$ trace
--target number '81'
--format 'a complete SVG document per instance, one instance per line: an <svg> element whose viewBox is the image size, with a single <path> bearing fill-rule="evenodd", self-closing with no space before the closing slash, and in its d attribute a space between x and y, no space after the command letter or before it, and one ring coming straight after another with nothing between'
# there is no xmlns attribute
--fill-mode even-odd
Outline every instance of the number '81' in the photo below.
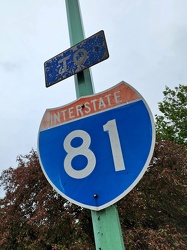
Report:
<svg viewBox="0 0 187 250"><path fill-rule="evenodd" d="M64 148L67 153L67 154L64 160L64 168L67 174L73 178L80 179L84 178L91 174L95 168L96 164L96 158L94 152L90 150L91 138L89 134L86 131L82 130L74 130L66 136L66 137L63 144ZM125 166L120 143L119 136L115 119L111 120L109 120L103 127L104 132L108 131L109 138L109 142L111 147L111 151L114 163L115 171L118 171L125 170ZM77 170L72 167L72 161L74 157L79 156L77 155L82 155L86 157L87 159L87 165L81 170ZM77 147L73 147L71 144L72 140L77 137L78 137L82 139L82 143L81 145Z"/></svg>

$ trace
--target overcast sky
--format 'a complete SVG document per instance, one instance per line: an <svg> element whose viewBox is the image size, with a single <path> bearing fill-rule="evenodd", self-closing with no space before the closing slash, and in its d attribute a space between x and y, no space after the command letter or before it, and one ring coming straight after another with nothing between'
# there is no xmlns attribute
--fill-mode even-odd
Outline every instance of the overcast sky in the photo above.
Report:
<svg viewBox="0 0 187 250"><path fill-rule="evenodd" d="M74 78L71 77L49 88L45 87L43 64L47 60L70 47L65 4L65 0L0 0L0 89L1 93L0 102L0 171L11 166L16 167L16 155L29 153L32 148L36 149L39 125L45 110L67 104L75 100ZM152 110L153 115L158 114L158 102L162 101L165 85L173 88L179 84L187 85L187 0L181 0L80 0L85 36L88 37L104 29L110 56L108 60L91 67L96 93L111 87L124 80L138 90L143 96Z"/></svg>

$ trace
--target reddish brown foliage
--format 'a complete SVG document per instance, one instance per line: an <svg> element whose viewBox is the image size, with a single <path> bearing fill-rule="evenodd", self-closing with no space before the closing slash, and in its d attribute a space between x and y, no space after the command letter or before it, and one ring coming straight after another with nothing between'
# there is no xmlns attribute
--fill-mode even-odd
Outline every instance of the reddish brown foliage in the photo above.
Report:
<svg viewBox="0 0 187 250"><path fill-rule="evenodd" d="M176 145L175 143L166 141L161 141L156 143L153 158L148 172L144 176L138 185L124 198L118 204L123 231L127 249L186 249L187 239L187 203L186 198L187 184L187 148L183 145Z"/></svg>
<svg viewBox="0 0 187 250"><path fill-rule="evenodd" d="M5 170L1 176L1 183L4 185L6 192L5 198L1 200L1 207L0 211L1 215L0 230L0 248L3 249L55 249L55 245L62 245L64 249L74 249L70 247L76 242L85 241L88 245L93 238L89 236L89 230L82 232L81 227L81 223L76 222L82 212L82 209L66 201L55 192L48 183L41 170L36 152L32 151L30 154L23 157L21 155L18 159L18 168ZM83 221L86 222L86 216Z"/></svg>
<svg viewBox="0 0 187 250"><path fill-rule="evenodd" d="M1 185L5 187L6 194L4 198L0 200L0 212L1 216L0 225L0 249L9 249L13 250L22 249L33 249L37 250L53 249L62 250L95 249L90 213L91 212L71 204L58 195L50 186L44 176L41 170L36 152L32 151L29 155L18 157L18 167L15 169L10 168L2 173L0 179ZM187 173L187 148L182 145L177 145L172 142L162 141L156 143L156 145L153 158L148 171L137 186L124 198L117 204L123 232L126 249L131 250L146 250L162 249L167 250L176 249L185 250L187 243L187 230L186 226L187 216L186 187Z"/></svg>

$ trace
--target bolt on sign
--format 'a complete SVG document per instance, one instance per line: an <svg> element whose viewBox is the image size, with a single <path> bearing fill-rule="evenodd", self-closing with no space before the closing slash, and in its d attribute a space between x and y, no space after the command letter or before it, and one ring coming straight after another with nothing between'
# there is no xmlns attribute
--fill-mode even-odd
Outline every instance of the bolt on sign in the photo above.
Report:
<svg viewBox="0 0 187 250"><path fill-rule="evenodd" d="M41 123L38 136L38 149L41 165L44 173L51 185L66 199L80 206L97 211L107 207L115 203L127 194L138 182L142 177L146 170L151 159L154 147L155 139L154 121L150 110L142 96L132 87L123 81L112 88L100 93L94 95L83 97L69 104L64 106L46 110Z"/></svg>
<svg viewBox="0 0 187 250"><path fill-rule="evenodd" d="M82 71L85 69L90 67L108 58L109 56L105 38L104 31L101 31L97 33L77 44L65 51L48 60L44 64L45 75L46 87L49 87L56 83Z"/></svg>

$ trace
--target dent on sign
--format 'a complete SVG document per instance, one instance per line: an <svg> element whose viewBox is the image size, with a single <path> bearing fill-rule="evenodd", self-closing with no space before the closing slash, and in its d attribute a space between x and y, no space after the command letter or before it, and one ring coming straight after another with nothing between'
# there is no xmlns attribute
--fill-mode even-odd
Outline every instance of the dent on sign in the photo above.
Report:
<svg viewBox="0 0 187 250"><path fill-rule="evenodd" d="M146 103L141 95L127 83L122 82L112 88L98 94L84 97L64 106L46 110L41 123L38 136L38 149L41 165L45 175L51 184L63 197L80 206L94 210L100 210L113 204L126 195L138 182L142 177L147 168L153 152L155 139L154 123L152 115Z"/></svg>

